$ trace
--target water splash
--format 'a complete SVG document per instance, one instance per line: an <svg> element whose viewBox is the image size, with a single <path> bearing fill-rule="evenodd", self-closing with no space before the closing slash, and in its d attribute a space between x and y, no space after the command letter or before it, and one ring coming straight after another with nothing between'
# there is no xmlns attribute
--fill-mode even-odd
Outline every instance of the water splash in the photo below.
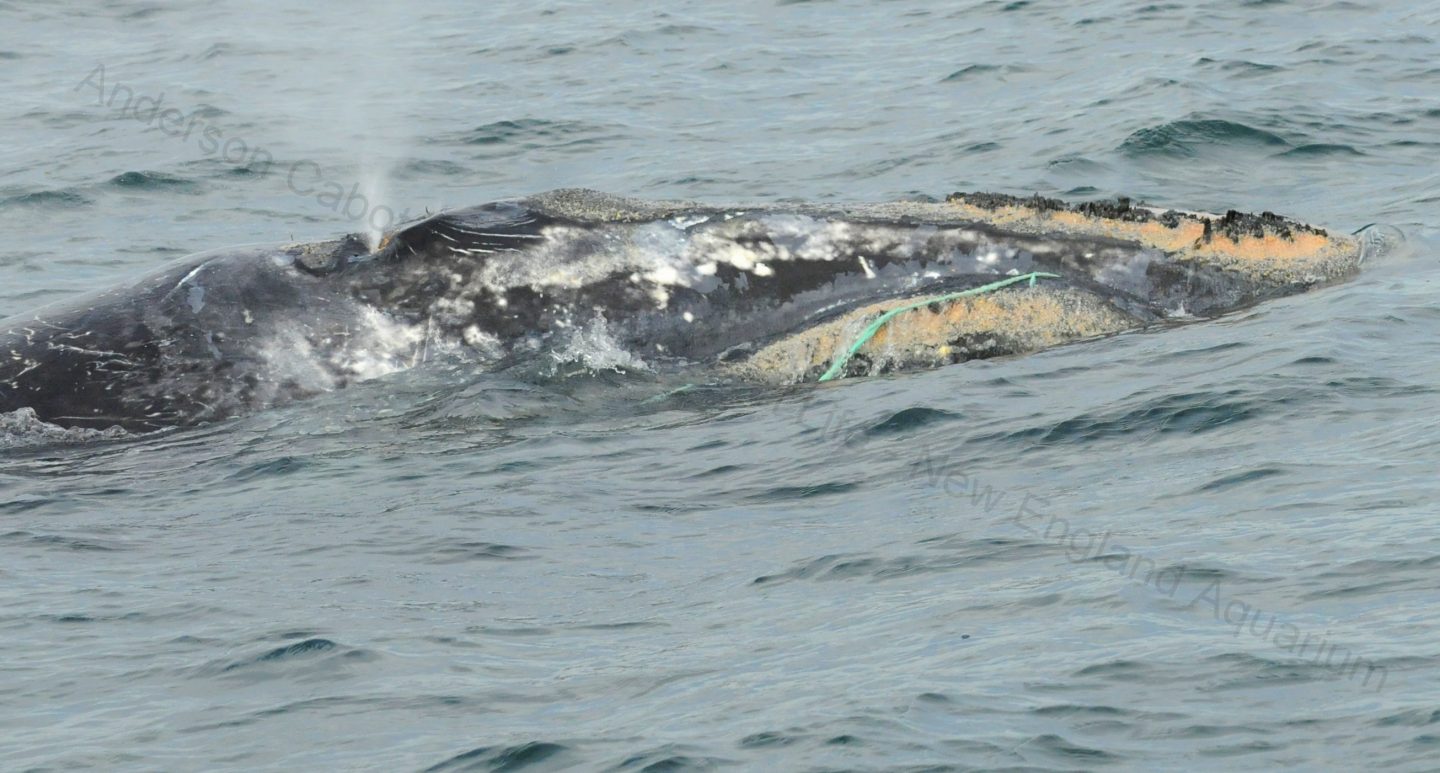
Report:
<svg viewBox="0 0 1440 773"><path fill-rule="evenodd" d="M43 421L32 408L26 407L15 411L0 413L0 450L7 450L40 446L72 444L129 437L130 433L118 427L101 430L81 428L66 428Z"/></svg>
<svg viewBox="0 0 1440 773"><path fill-rule="evenodd" d="M580 371L571 370L567 375L583 371L597 372L607 370L622 373L629 371L651 371L649 364L625 348L612 334L607 320L598 313L588 324L574 329L564 345L550 353L554 363L551 375L560 375L570 365L580 365Z"/></svg>

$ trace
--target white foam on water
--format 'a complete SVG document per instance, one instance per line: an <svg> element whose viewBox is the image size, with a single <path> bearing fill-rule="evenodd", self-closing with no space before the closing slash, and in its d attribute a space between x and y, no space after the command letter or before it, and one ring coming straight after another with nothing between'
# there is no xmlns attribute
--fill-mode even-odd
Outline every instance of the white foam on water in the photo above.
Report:
<svg viewBox="0 0 1440 773"><path fill-rule="evenodd" d="M0 450L4 450L60 444L76 444L129 437L131 433L118 427L113 427L103 430L80 428L67 428L46 422L39 418L34 409L27 407L8 412L0 413Z"/></svg>
<svg viewBox="0 0 1440 773"><path fill-rule="evenodd" d="M639 371L651 371L649 364L625 348L612 336L607 319L597 313L590 322L573 328L562 347L549 352L555 363L552 375L561 373L565 364L578 364L591 371L611 370L616 372Z"/></svg>

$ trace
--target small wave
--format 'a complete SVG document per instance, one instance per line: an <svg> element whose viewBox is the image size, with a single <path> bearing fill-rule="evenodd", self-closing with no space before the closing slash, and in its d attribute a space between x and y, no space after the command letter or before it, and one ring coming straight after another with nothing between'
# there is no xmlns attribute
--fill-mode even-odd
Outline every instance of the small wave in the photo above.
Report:
<svg viewBox="0 0 1440 773"><path fill-rule="evenodd" d="M831 482L811 485L774 487L748 497L747 501L763 504L773 504L786 501L811 499L819 497L853 493L860 488L859 483L845 481L843 482Z"/></svg>
<svg viewBox="0 0 1440 773"><path fill-rule="evenodd" d="M582 122L563 120L527 119L496 121L480 126L466 134L460 140L466 144L479 145L504 144L549 144L559 140L568 140L599 131L601 127Z"/></svg>
<svg viewBox="0 0 1440 773"><path fill-rule="evenodd" d="M53 498L36 496L22 496L22 497L10 499L6 501L0 502L0 513L7 514L14 514L42 508L55 502Z"/></svg>
<svg viewBox="0 0 1440 773"><path fill-rule="evenodd" d="M26 531L16 531L0 535L0 539L22 541L32 545L69 551L86 552L111 552L123 550L123 546L113 542L108 542L92 538L83 539L53 534L37 534Z"/></svg>
<svg viewBox="0 0 1440 773"><path fill-rule="evenodd" d="M1165 155L1186 157L1196 155L1207 148L1272 148L1289 146L1289 142L1276 134L1232 121L1216 119L1174 121L1138 130L1125 139L1119 147L1120 152L1133 156Z"/></svg>
<svg viewBox="0 0 1440 773"><path fill-rule="evenodd" d="M1105 719L1123 717L1138 717L1142 716L1138 711L1105 705L1061 704L1045 706L1032 710L1031 713L1040 716L1077 716L1083 718Z"/></svg>
<svg viewBox="0 0 1440 773"><path fill-rule="evenodd" d="M739 741L740 748L755 749L781 747L791 745L804 740L804 736L798 735L793 735L777 731L765 731L746 736Z"/></svg>
<svg viewBox="0 0 1440 773"><path fill-rule="evenodd" d="M804 562L787 571L775 574L761 576L754 579L751 584L760 585L797 580L830 578L852 576L856 573L853 569L858 566L862 568L872 566L876 559L856 554L829 554Z"/></svg>
<svg viewBox="0 0 1440 773"><path fill-rule="evenodd" d="M1281 657L1265 657L1246 652L1225 653L1207 658L1208 662L1224 669L1213 681L1211 690L1252 690L1259 686L1331 682L1346 675L1347 669L1350 676L1361 673L1360 664L1368 661L1362 658L1351 659L1352 654L1348 648L1338 647L1344 650L1344 659L1339 663Z"/></svg>
<svg viewBox="0 0 1440 773"><path fill-rule="evenodd" d="M157 5L141 6L120 16L121 20L142 20L151 18L160 14L168 10L162 6Z"/></svg>
<svg viewBox="0 0 1440 773"><path fill-rule="evenodd" d="M1350 145L1327 143L1313 143L1299 146L1279 154L1280 157L1290 157L1294 158L1347 156L1356 157L1365 156L1366 154Z"/></svg>
<svg viewBox="0 0 1440 773"><path fill-rule="evenodd" d="M405 161L396 167L393 174L398 179L415 179L426 180L436 177L457 177L469 174L469 170L463 166L448 160L438 159L423 159L413 158Z"/></svg>
<svg viewBox="0 0 1440 773"><path fill-rule="evenodd" d="M136 190L178 190L193 191L199 188L198 184L193 181L163 173L147 171L128 171L109 179L108 184L115 187Z"/></svg>
<svg viewBox="0 0 1440 773"><path fill-rule="evenodd" d="M942 537L926 540L923 544L934 552L885 558L871 554L851 553L829 554L799 563L786 571L754 578L751 585L771 585L800 580L827 581L861 579L879 581L954 570L988 564L1043 548L1042 544L1030 541L998 539L976 540L960 540Z"/></svg>
<svg viewBox="0 0 1440 773"><path fill-rule="evenodd" d="M668 744L657 749L630 756L608 770L617 771L641 771L645 773L669 773L673 771L700 771L733 766L735 761L718 758L685 754L686 747L672 744Z"/></svg>
<svg viewBox="0 0 1440 773"><path fill-rule="evenodd" d="M266 479L293 474L313 466L314 462L308 459L290 456L283 456L278 458L249 465L233 473L229 476L231 480L240 481L246 481L256 479Z"/></svg>
<svg viewBox="0 0 1440 773"><path fill-rule="evenodd" d="M961 415L954 412L923 407L911 407L899 411L865 429L864 434L869 437L908 434L925 427L959 419Z"/></svg>
<svg viewBox="0 0 1440 773"><path fill-rule="evenodd" d="M1271 399L1253 397L1239 390L1229 390L1224 392L1202 392L1164 396L1124 412L1073 417L1048 426L1039 426L980 437L979 441L1004 440L1030 440L1041 445L1091 442L1104 439L1132 436L1165 435L1175 433L1197 434L1233 426L1271 413L1273 408L1284 403L1291 395L1277 396Z"/></svg>
<svg viewBox="0 0 1440 773"><path fill-rule="evenodd" d="M661 25L651 30L645 31L641 34L647 34L661 36L680 36L701 33L713 33L717 31L710 27L700 25L688 24L679 24L672 23Z"/></svg>
<svg viewBox="0 0 1440 773"><path fill-rule="evenodd" d="M196 57L199 61L208 61L220 57L234 54L237 48L229 43L221 42L212 45Z"/></svg>
<svg viewBox="0 0 1440 773"><path fill-rule="evenodd" d="M12 206L28 206L49 208L86 206L94 202L91 199L75 191L60 189L62 190L45 190L22 193L0 198L0 208Z"/></svg>
<svg viewBox="0 0 1440 773"><path fill-rule="evenodd" d="M530 742L518 745L502 747L480 747L457 755L425 769L424 773L442 773L446 771L520 771L543 764L547 767L553 767L562 760L556 759L571 750L564 745L546 742Z"/></svg>
<svg viewBox="0 0 1440 773"><path fill-rule="evenodd" d="M1147 682L1156 679L1158 670L1149 664L1138 661L1123 659L1118 659L1083 667L1071 675L1077 678L1099 678L1107 681L1128 682L1132 683L1141 682Z"/></svg>
<svg viewBox="0 0 1440 773"><path fill-rule="evenodd" d="M1082 761L1088 764L1120 762L1126 758L1099 749L1083 746L1056 734L1044 734L1036 737L1029 742L1030 748L1035 748L1072 763Z"/></svg>
<svg viewBox="0 0 1440 773"><path fill-rule="evenodd" d="M506 544L477 541L460 541L441 539L426 542L416 546L394 551L381 551L387 554L418 557L425 562L435 564L452 564L473 561L508 561L532 559L538 557L525 548Z"/></svg>
<svg viewBox="0 0 1440 773"><path fill-rule="evenodd" d="M1425 556L1400 559L1364 559L1343 565L1319 574L1319 578L1336 578L1357 576L1364 577L1371 577L1407 571L1419 571L1431 574L1440 564L1440 556Z"/></svg>
<svg viewBox="0 0 1440 773"><path fill-rule="evenodd" d="M1253 77L1262 76L1284 71L1285 67L1243 60L1218 60L1207 57L1202 57L1195 62L1198 66L1215 68L1232 74L1238 77Z"/></svg>
<svg viewBox="0 0 1440 773"><path fill-rule="evenodd" d="M1411 708L1373 720L1372 724L1382 727L1399 726L1425 726L1440 723L1440 709L1431 709L1427 708L1417 709Z"/></svg>
<svg viewBox="0 0 1440 773"><path fill-rule="evenodd" d="M1195 489L1194 494L1212 493L1243 485L1247 483L1284 474L1283 470L1271 467L1263 467L1221 476Z"/></svg>
<svg viewBox="0 0 1440 773"><path fill-rule="evenodd" d="M256 658L253 662L264 662L284 660L314 653L332 651L338 646L332 641L320 638L311 638L297 643L274 649Z"/></svg>
<svg viewBox="0 0 1440 773"><path fill-rule="evenodd" d="M211 104L200 104L190 111L189 117L194 118L196 117L208 119L214 119L230 115L230 111L224 109Z"/></svg>
<svg viewBox="0 0 1440 773"><path fill-rule="evenodd" d="M311 637L293 643L273 648L254 656L221 664L215 664L201 669L201 674L232 674L248 672L258 669L263 674L267 668L272 669L277 666L289 666L294 664L327 661L338 658L337 663L347 660L371 658L374 654L351 647L346 647L328 639L317 637Z"/></svg>
<svg viewBox="0 0 1440 773"><path fill-rule="evenodd" d="M971 64L954 71L941 80L942 83L960 82L987 76L1011 74L1024 71L1024 69L1010 65Z"/></svg>

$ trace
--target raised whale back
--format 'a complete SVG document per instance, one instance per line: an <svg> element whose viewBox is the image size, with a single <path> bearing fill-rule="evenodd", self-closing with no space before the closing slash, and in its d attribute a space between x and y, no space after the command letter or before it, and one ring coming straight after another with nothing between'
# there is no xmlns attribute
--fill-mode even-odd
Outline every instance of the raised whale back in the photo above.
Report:
<svg viewBox="0 0 1440 773"><path fill-rule="evenodd" d="M188 258L130 286L0 322L0 412L30 407L44 420L69 426L151 429L235 416L411 366L440 350L460 352L482 369L502 358L539 352L578 329L601 324L619 345L652 363L719 364L720 375L774 381L812 380L828 373L855 375L1023 352L1174 318L1211 315L1349 277L1364 257L1358 240L1273 215L1208 215L1131 206L1128 202L1071 205L1051 199L956 193L943 202L900 202L872 205L732 205L629 199L574 188L437 214L395 230L371 253L354 237L317 244L208 253ZM1009 284L971 295L1001 279L1032 274L1045 280ZM887 324L856 338L884 314Z"/></svg>

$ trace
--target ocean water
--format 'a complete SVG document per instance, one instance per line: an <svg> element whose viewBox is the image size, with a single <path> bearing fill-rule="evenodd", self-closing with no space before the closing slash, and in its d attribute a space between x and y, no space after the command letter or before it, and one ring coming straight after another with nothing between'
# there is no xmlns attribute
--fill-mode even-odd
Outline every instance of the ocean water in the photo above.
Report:
<svg viewBox="0 0 1440 773"><path fill-rule="evenodd" d="M622 353L591 346L547 377L476 373L443 362L237 421L138 438L83 437L0 416L0 769L11 770L1208 770L1433 769L1440 750L1440 479L1440 172L1440 8L1400 2L809 2L315 4L0 0L0 316L117 283L187 253L238 243L322 239L439 209L574 185L639 196L705 199L871 201L980 189L1083 199L1125 195L1170 208L1272 210L1349 232L1379 222L1396 244L1353 281L1202 323L927 372L783 389L697 388L675 394Z"/></svg>

